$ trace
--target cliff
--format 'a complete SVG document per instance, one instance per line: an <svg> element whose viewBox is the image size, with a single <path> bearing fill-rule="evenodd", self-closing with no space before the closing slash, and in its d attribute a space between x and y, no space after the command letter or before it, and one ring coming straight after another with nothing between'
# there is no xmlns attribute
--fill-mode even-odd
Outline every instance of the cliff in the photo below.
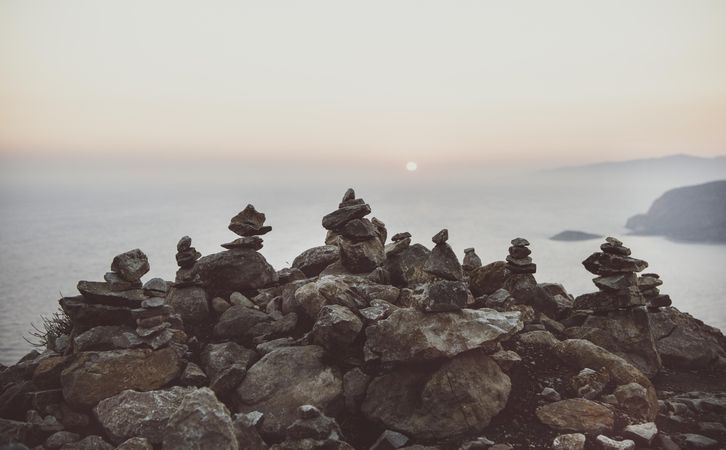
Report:
<svg viewBox="0 0 726 450"><path fill-rule="evenodd" d="M670 190L654 201L647 213L634 216L629 219L626 224L627 228L638 234L660 235L678 240L704 242L726 242L726 179L698 185L683 187Z"/></svg>
<svg viewBox="0 0 726 450"><path fill-rule="evenodd" d="M287 269L275 270L262 255L263 236L272 230L263 214L250 205L231 219L229 229L238 236L218 253L202 256L186 235L179 240L175 256L179 268L173 281L156 278L141 282L150 267L144 251L134 249L114 257L103 281L79 281L79 296L60 298L61 310L38 335L43 346L0 372L0 448L95 449L400 449L417 450L543 448L720 448L726 438L722 421L726 406L726 341L720 332L673 308L658 274L644 273L648 262L635 257L621 241L609 237L582 265L595 276L593 292L573 298L561 284L537 282L535 256L527 239L513 238L503 260L485 263L468 247L461 262L448 243L447 229L433 235L431 247L413 243L410 233L400 232L390 236L383 221L368 217L372 208L349 189L336 209L322 219L326 244L302 252Z"/></svg>

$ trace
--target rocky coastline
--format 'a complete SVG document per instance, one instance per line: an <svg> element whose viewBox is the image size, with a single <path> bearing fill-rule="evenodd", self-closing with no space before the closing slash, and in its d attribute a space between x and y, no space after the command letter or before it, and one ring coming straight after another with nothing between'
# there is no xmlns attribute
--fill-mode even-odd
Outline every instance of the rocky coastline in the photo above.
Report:
<svg viewBox="0 0 726 450"><path fill-rule="evenodd" d="M442 229L431 238L431 248L417 242L403 229L391 235L366 202L348 188L337 208L322 218L321 246L303 251L289 267L276 270L263 258L263 236L272 231L265 215L249 205L232 218L228 229L238 237L221 245L222 252L201 256L188 235L179 239L175 257L179 268L173 280L157 278L142 281L150 266L143 251L137 248L114 257L102 281L78 281L79 295L59 299L61 312L47 324L41 346L10 367L0 366L0 449L110 449L389 450L562 449L726 449L726 338L720 331L671 306L664 281L618 239L608 237L582 265L594 275L594 291L574 298L561 284L536 280L536 251L527 239L514 236L502 261L482 262L474 248L467 248L461 261L448 243L448 230Z"/></svg>

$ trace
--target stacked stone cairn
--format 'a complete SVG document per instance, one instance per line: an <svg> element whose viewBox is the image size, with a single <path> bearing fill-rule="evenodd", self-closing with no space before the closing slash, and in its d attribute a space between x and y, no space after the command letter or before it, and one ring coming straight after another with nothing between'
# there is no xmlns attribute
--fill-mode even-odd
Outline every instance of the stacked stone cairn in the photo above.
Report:
<svg viewBox="0 0 726 450"><path fill-rule="evenodd" d="M435 244L423 269L427 273L431 275L433 279L420 287L416 293L420 299L419 303L424 311L429 312L456 311L466 307L470 295L467 285L463 280L463 270L454 251L447 242L448 238L448 229L442 229L431 238Z"/></svg>
<svg viewBox="0 0 726 450"><path fill-rule="evenodd" d="M583 263L584 267L590 272L598 276L592 280L598 288L598 292L581 295L575 299L574 308L582 310L591 310L597 312L606 312L641 307L646 303L638 285L638 279L636 273L645 269L649 264L645 261L630 257L631 250L623 245L621 241L610 236L600 247L601 252L592 253Z"/></svg>
<svg viewBox="0 0 726 450"><path fill-rule="evenodd" d="M663 307L671 306L672 301L669 295L660 293L658 286L662 286L663 282L658 274L654 273L644 273L637 279L638 286L646 302L648 309L652 311L656 311Z"/></svg>
<svg viewBox="0 0 726 450"><path fill-rule="evenodd" d="M176 274L175 281L169 292L168 303L182 318L190 324L199 323L207 319L209 310L205 293L199 275L195 272L194 267L201 255L192 245L192 239L188 236L183 236L177 244L176 262L179 267Z"/></svg>
<svg viewBox="0 0 726 450"><path fill-rule="evenodd" d="M507 268L511 273L518 274L532 274L536 273L536 266L529 255L531 254L531 250L528 248L530 244L525 238L516 238L511 241L511 245L509 248L509 254L506 259L507 263Z"/></svg>
<svg viewBox="0 0 726 450"><path fill-rule="evenodd" d="M462 262L462 267L465 273L467 274L473 270L482 266L482 261L476 253L475 248L471 247L464 250L465 255Z"/></svg>
<svg viewBox="0 0 726 450"><path fill-rule="evenodd" d="M371 213L371 208L363 199L355 197L354 189L347 189L337 210L330 213L323 217L322 224L329 232L326 242L337 243L340 249L340 256L343 267L350 273L368 273L381 266L385 259L384 245L387 235L384 223L374 218L372 221L364 217ZM338 238L331 238L331 232Z"/></svg>

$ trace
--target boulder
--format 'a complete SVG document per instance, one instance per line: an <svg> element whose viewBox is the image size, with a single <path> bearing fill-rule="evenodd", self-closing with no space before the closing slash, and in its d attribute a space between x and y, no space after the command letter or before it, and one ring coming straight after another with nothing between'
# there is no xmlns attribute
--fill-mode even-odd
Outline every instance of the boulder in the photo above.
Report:
<svg viewBox="0 0 726 450"><path fill-rule="evenodd" d="M436 244L431 252L423 270L428 273L446 280L459 281L463 278L463 273L461 265L454 251L446 242L442 241L441 243Z"/></svg>
<svg viewBox="0 0 726 450"><path fill-rule="evenodd" d="M118 446L115 450L154 450L153 445L146 438L140 437L134 437L125 441Z"/></svg>
<svg viewBox="0 0 726 450"><path fill-rule="evenodd" d="M400 367L390 373L377 377L370 383L361 410L368 419L381 424L387 428L423 440L442 440L482 432L493 418L505 407L511 388L510 380L493 360L480 351L472 351L460 355L436 368Z"/></svg>
<svg viewBox="0 0 726 450"><path fill-rule="evenodd" d="M325 245L308 249L295 258L291 267L299 269L308 277L313 277L317 276L328 266L336 261L340 258L340 251L338 245Z"/></svg>
<svg viewBox="0 0 726 450"><path fill-rule="evenodd" d="M256 309L235 305L227 309L220 317L218 322L214 328L214 336L221 338L249 338L257 335L263 332L263 327L266 322L272 321L272 318L267 314Z"/></svg>
<svg viewBox="0 0 726 450"><path fill-rule="evenodd" d="M557 436L554 440L552 446L552 450L581 450L585 449L586 437L583 433L573 433L571 434L565 434Z"/></svg>
<svg viewBox="0 0 726 450"><path fill-rule="evenodd" d="M536 409L537 418L544 424L558 431L570 431L588 433L600 433L613 431L614 425L614 414L612 410L601 404L593 401L580 398L574 398L548 404L541 406Z"/></svg>
<svg viewBox="0 0 726 450"><path fill-rule="evenodd" d="M147 256L139 249L134 249L116 256L113 260L111 266L111 270L117 273L124 279L131 282L137 281L150 270L150 268Z"/></svg>
<svg viewBox="0 0 726 450"><path fill-rule="evenodd" d="M174 287L170 289L167 301L181 317L184 323L195 324L206 322L209 318L209 307L205 290L202 287L193 286L189 287Z"/></svg>
<svg viewBox="0 0 726 450"><path fill-rule="evenodd" d="M323 306L331 304L335 304L347 307L352 310L368 306L364 296L344 281L346 277L342 276L327 275L321 277L317 280L304 285L295 291L294 298L298 306L309 318L316 319Z"/></svg>
<svg viewBox="0 0 726 450"><path fill-rule="evenodd" d="M600 449L605 450L635 450L636 446L634 441L630 440L617 441L608 437L604 435L600 435L595 439Z"/></svg>
<svg viewBox="0 0 726 450"><path fill-rule="evenodd" d="M89 435L79 441L64 445L60 450L114 450L114 446L111 445L104 440L100 436L94 435Z"/></svg>
<svg viewBox="0 0 726 450"><path fill-rule="evenodd" d="M406 247L394 255L389 255L384 265L384 267L390 275L391 281L395 286L404 287L410 287L430 281L433 277L423 270L431 252L427 248L420 244L415 244Z"/></svg>
<svg viewBox="0 0 726 450"><path fill-rule="evenodd" d="M241 364L245 369L250 367L258 358L257 354L254 350L248 349L234 342L224 342L222 343L212 343L205 346L200 354L200 360L205 372L210 379L216 378L221 372L234 364Z"/></svg>
<svg viewBox="0 0 726 450"><path fill-rule="evenodd" d="M249 369L245 378L236 390L239 401L239 412L261 411L266 417L262 425L262 432L271 435L281 437L287 427L291 425L297 417L296 411L299 405L310 404L325 410L342 396L342 376L336 368L327 365L324 361L324 350L318 346L284 347L278 348L267 354Z"/></svg>
<svg viewBox="0 0 726 450"><path fill-rule="evenodd" d="M618 386L613 393L621 410L628 414L631 418L650 420L652 416L651 409L651 405L648 396L648 392L646 388L637 383L633 382L625 385Z"/></svg>
<svg viewBox="0 0 726 450"><path fill-rule="evenodd" d="M248 204L245 209L232 218L228 227L229 230L240 236L246 237L253 236L264 235L273 229L269 226L263 226L266 219L265 214L257 211L253 205Z"/></svg>
<svg viewBox="0 0 726 450"><path fill-rule="evenodd" d="M472 270L469 276L469 285L472 292L475 297L492 294L503 287L507 275L506 266L506 262L502 261L497 261Z"/></svg>
<svg viewBox="0 0 726 450"><path fill-rule="evenodd" d="M654 422L647 422L647 423L627 425L622 433L624 437L634 440L639 445L645 447L649 447L658 433L658 428Z"/></svg>
<svg viewBox="0 0 726 450"><path fill-rule="evenodd" d="M134 348L143 345L143 341L129 328L111 325L102 325L90 329L76 336L73 340L73 346L74 352L93 351Z"/></svg>
<svg viewBox="0 0 726 450"><path fill-rule="evenodd" d="M323 217L322 221L322 225L325 229L332 230L338 230L346 223L352 220L362 218L371 213L371 207L367 204L355 204L357 205L346 206L339 208Z"/></svg>
<svg viewBox="0 0 726 450"><path fill-rule="evenodd" d="M486 348L492 350L497 343L522 329L523 325L520 312L506 312L502 313L489 309L472 310L464 309L460 311L431 314L408 308L402 308L393 312L387 319L379 321L366 329L366 337L365 350L367 359L379 359L383 362L406 362L427 361L442 358L448 358L476 348Z"/></svg>
<svg viewBox="0 0 726 450"><path fill-rule="evenodd" d="M79 281L77 285L78 290L88 301L98 304L103 304L113 306L119 306L133 308L138 308L146 297L141 288L122 291L118 291L112 290L110 285L105 282Z"/></svg>
<svg viewBox="0 0 726 450"><path fill-rule="evenodd" d="M327 305L321 308L316 322L311 333L312 342L323 347L327 350L334 353L339 352L345 352L357 338L363 327L363 323L349 308L338 305Z"/></svg>
<svg viewBox="0 0 726 450"><path fill-rule="evenodd" d="M384 249L383 245L378 237L374 237L364 241L354 241L347 239L340 239L340 254L341 262L345 269L351 273L366 273L373 270L384 262L385 258Z"/></svg>
<svg viewBox="0 0 726 450"><path fill-rule="evenodd" d="M184 397L178 409L171 415L163 432L163 450L187 449L192 450L215 449L238 450L239 446L236 437L232 419L225 405L218 400L213 392L207 388L201 388L192 391Z"/></svg>
<svg viewBox="0 0 726 450"><path fill-rule="evenodd" d="M665 366L670 368L691 370L697 368L705 368L709 366L721 357L726 357L726 352L720 343L725 341L722 334L717 330L704 324L691 316L671 306L649 314L651 324L655 341L655 346Z"/></svg>
<svg viewBox="0 0 726 450"><path fill-rule="evenodd" d="M127 325L132 327L136 325L134 320L131 314L131 310L127 307L96 304L80 295L73 297L62 297L59 302L62 309L70 318L73 324L75 331L79 333L99 325Z"/></svg>
<svg viewBox="0 0 726 450"><path fill-rule="evenodd" d="M82 352L74 355L74 361L61 373L61 383L65 400L71 405L83 408L92 407L102 400L128 389L147 391L157 389L172 381L181 373L182 364L177 353L171 348L166 348L154 351L149 349L115 350L103 352Z"/></svg>
<svg viewBox="0 0 726 450"><path fill-rule="evenodd" d="M112 397L107 398L98 403L93 411L99 423L107 436L112 443L119 444L135 436L146 438L153 444L160 444L164 436L164 429L171 416L180 406L185 395L191 392L193 388L174 387L169 389L141 392L126 390Z"/></svg>
<svg viewBox="0 0 726 450"><path fill-rule="evenodd" d="M243 292L264 287L276 281L276 272L262 255L251 249L234 249L208 255L198 260L193 269L195 275L198 275L210 296L216 296L228 298L230 294L236 291Z"/></svg>
<svg viewBox="0 0 726 450"><path fill-rule="evenodd" d="M465 282L459 281L437 280L425 284L421 288L421 304L426 311L434 312L453 311L460 310L467 306L467 302L470 294Z"/></svg>
<svg viewBox="0 0 726 450"><path fill-rule="evenodd" d="M648 263L642 260L626 256L609 253L597 252L589 256L582 264L591 273L603 276L607 276L633 272L640 272L648 267Z"/></svg>

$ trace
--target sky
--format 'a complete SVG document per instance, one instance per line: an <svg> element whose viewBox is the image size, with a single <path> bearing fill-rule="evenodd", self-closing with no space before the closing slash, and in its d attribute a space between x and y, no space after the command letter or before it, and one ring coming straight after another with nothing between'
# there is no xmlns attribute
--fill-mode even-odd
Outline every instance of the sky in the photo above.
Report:
<svg viewBox="0 0 726 450"><path fill-rule="evenodd" d="M233 158L257 162L308 161L399 164L492 163L538 162L557 164L650 157L678 153L711 156L726 153L726 4L720 0L503 1L347 0L268 1L0 0L0 155L129 157L142 155L176 159Z"/></svg>

